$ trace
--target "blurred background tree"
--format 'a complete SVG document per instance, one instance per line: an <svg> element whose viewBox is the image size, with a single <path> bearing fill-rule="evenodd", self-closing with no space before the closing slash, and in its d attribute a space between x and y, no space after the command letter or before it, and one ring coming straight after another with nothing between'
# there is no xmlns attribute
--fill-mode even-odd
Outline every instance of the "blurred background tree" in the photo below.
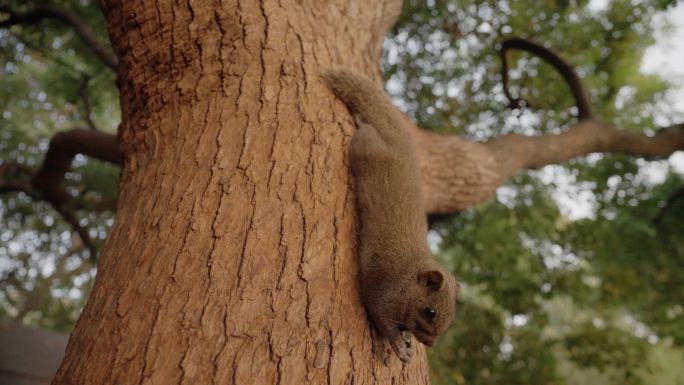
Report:
<svg viewBox="0 0 684 385"><path fill-rule="evenodd" d="M31 187L30 178L42 162L50 140L56 133L77 127L114 133L119 121L118 93L115 84L115 72L94 54L91 46L79 36L72 24L48 12L38 13L45 2L2 2L0 27L0 103L2 110L0 120L0 239L0 317L14 318L33 325L69 332L77 319L94 279L96 254L113 220L113 205L101 204L115 199L119 168L78 155L64 179L67 189L73 198L66 207L57 208ZM104 18L95 1L54 1L51 5L78 20L87 20L93 35L103 42L107 42Z"/></svg>
<svg viewBox="0 0 684 385"><path fill-rule="evenodd" d="M648 160L620 155L593 154L557 166L521 173L500 188L495 199L454 216L434 222L430 237L436 253L464 283L463 295L455 325L430 353L434 384L684 384L684 189L684 176L666 160ZM639 132L654 132L658 127L684 119L666 96L675 81L639 72L645 49L654 43L655 16L672 8L674 1L612 1L597 9L585 1L405 1L404 14L386 42L384 69L389 93L421 127L482 140L513 132L529 135L559 131L574 122L575 104L565 82L552 67L532 55L516 52L511 70L511 92L525 102L521 108L510 108L501 82L500 43L509 36L527 37L554 49L575 66L591 93L593 109L608 122ZM93 47L107 41L104 20L95 1L52 1L46 10L42 1L9 1L0 5L1 108L0 119L0 317L65 332L71 331L93 282L97 253L113 220L118 167L78 155L65 178L70 200L59 205L31 186L30 177L39 167L53 135L71 128L114 133L119 120L118 96L110 58ZM73 21L87 23L90 36L85 38Z"/></svg>

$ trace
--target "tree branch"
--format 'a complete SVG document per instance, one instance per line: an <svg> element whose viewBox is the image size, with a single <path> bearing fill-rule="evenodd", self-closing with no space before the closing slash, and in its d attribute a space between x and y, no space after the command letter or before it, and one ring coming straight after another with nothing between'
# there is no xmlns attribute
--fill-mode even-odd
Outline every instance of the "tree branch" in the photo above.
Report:
<svg viewBox="0 0 684 385"><path fill-rule="evenodd" d="M117 136L100 132L81 129L71 129L73 130L58 133L52 139L44 161L41 167L33 177L32 182L33 186L44 192L48 200L58 205L70 198L64 185L64 175L68 170L75 155L80 154L119 165L121 156L119 150Z"/></svg>
<svg viewBox="0 0 684 385"><path fill-rule="evenodd" d="M58 7L47 5L36 6L32 11L21 13L13 11L9 6L1 5L0 12L8 14L10 16L0 22L0 28L6 28L15 25L31 25L39 23L45 18L59 20L73 27L78 35L87 43L98 57L108 66L115 71L118 65L118 59L111 48L101 43L95 35L90 27L73 12Z"/></svg>
<svg viewBox="0 0 684 385"><path fill-rule="evenodd" d="M66 208L63 202L54 201L47 196L43 197L33 186L27 183L17 182L3 182L4 175L0 173L0 194L16 192L22 192L29 196L35 200L46 200L72 228L79 236L84 245L88 248L93 258L97 255L97 250L89 236L86 229L81 226L75 214L70 210Z"/></svg>
<svg viewBox="0 0 684 385"><path fill-rule="evenodd" d="M439 134L426 131L419 128L405 116L407 126L415 144L416 157L421 171L423 204L426 214L433 216L454 214L485 200L490 198L505 180L498 171L497 160L488 148L481 143L470 141L454 135Z"/></svg>
<svg viewBox="0 0 684 385"><path fill-rule="evenodd" d="M15 192L21 192L26 194L30 196L35 199L39 199L38 195L34 190L31 185L27 183L13 182L8 183L0 183L0 194L10 193Z"/></svg>
<svg viewBox="0 0 684 385"><path fill-rule="evenodd" d="M666 156L678 150L684 149L684 126L676 125L661 129L657 134L653 136L621 130L601 121L592 119L587 119L579 122L561 134L549 134L538 136L527 136L516 134L511 134L497 137L484 143L497 160L498 171L503 177L508 178L523 169L537 169L550 164L556 164L564 162L578 156L596 152L623 153L628 155L648 157Z"/></svg>
<svg viewBox="0 0 684 385"><path fill-rule="evenodd" d="M85 227L81 226L77 217L73 211L67 209L61 204L53 204L53 207L72 228L76 231L84 245L90 252L90 257L92 261L96 260L97 256L97 249L89 235L87 230Z"/></svg>
<svg viewBox="0 0 684 385"><path fill-rule="evenodd" d="M26 165L14 162L6 162L1 164L0 165L0 180L5 178L9 174L13 171L19 173L23 173L27 175L33 175L33 169Z"/></svg>
<svg viewBox="0 0 684 385"><path fill-rule="evenodd" d="M535 169L551 164L559 164L575 157L595 152L621 153L635 156L648 157L666 156L676 151L684 150L684 124L678 124L663 128L653 136L622 130L595 117L590 104L589 94L572 66L546 47L524 39L514 38L503 41L501 50L504 91L514 107L520 102L511 95L508 86L509 50L514 49L523 50L538 56L558 70L568 85L576 102L579 113L579 121L562 133L533 136L514 134L500 136L483 143L478 143L453 136L443 135L422 131L406 118L410 133L416 144L416 154L422 174L424 207L427 214L435 216L452 214L490 198L507 179L524 169Z"/></svg>
<svg viewBox="0 0 684 385"><path fill-rule="evenodd" d="M575 157L595 152L622 153L635 156L650 157L666 156L676 151L684 150L684 124L675 125L662 129L653 136L621 130L597 120L587 119L579 122L561 134L549 134L538 136L527 136L516 134L506 135L481 143L471 141L451 135L436 134L421 130L410 122L410 132L416 144L416 154L422 174L424 206L426 213L432 215L446 215L456 213L492 197L498 187L510 177L524 169L536 169L546 165L562 163Z"/></svg>
<svg viewBox="0 0 684 385"><path fill-rule="evenodd" d="M555 68L559 72L570 88L574 98L578 111L578 116L580 120L590 118L594 116L591 106L589 95L582 82L572 66L553 51L540 44L521 38L511 38L502 42L502 46L500 52L502 63L502 77L504 93L509 100L512 107L516 108L520 107L520 99L512 96L509 89L509 78L508 74L510 58L510 50L515 49L529 52L539 57Z"/></svg>

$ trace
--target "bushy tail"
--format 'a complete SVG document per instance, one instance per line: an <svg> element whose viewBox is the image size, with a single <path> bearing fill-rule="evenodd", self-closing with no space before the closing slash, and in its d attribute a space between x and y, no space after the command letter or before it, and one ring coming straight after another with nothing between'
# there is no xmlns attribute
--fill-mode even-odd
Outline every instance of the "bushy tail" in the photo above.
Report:
<svg viewBox="0 0 684 385"><path fill-rule="evenodd" d="M346 103L352 113L359 115L363 121L375 127L382 138L388 142L407 141L408 135L401 114L393 104L383 89L364 76L346 69L335 68L330 70L325 70L321 75L323 79L336 95Z"/></svg>

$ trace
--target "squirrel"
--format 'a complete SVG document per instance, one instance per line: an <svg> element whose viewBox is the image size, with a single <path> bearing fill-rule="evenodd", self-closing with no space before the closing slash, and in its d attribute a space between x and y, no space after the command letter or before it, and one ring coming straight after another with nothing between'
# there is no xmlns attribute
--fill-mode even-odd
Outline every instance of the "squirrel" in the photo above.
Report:
<svg viewBox="0 0 684 385"><path fill-rule="evenodd" d="M360 257L361 297L373 323L380 334L388 339L393 350L402 361L409 362L415 353L412 336L425 345L432 346L437 338L450 326L454 315L459 286L453 275L433 258L427 243L427 223L421 200L420 174L412 142L403 118L384 91L362 75L343 69L333 69L322 72L323 80L348 107L353 114L358 128L351 140L349 155L352 173L355 179L357 208L360 220Z"/></svg>

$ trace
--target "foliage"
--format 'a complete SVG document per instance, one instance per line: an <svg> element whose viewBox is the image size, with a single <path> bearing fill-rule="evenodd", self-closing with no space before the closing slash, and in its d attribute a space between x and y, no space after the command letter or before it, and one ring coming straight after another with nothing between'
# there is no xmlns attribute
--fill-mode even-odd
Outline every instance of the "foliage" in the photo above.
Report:
<svg viewBox="0 0 684 385"><path fill-rule="evenodd" d="M675 384L684 382L684 307L684 200L667 200L684 185L684 177L673 170L666 160L648 161L620 155L593 155L567 163L517 175L498 191L497 198L435 225L432 236L440 244L435 254L454 270L465 286L456 324L429 353L435 384ZM655 131L657 122L682 119L665 98L669 80L638 72L644 49L653 43L652 17L675 2L612 0L604 10L591 9L586 0L510 1L406 1L401 19L387 41L384 67L389 89L399 105L423 127L481 140L510 132L529 134L557 132L573 122L574 104L561 77L547 65L526 54L516 54L512 74L513 92L528 100L532 109L510 110L502 90L498 44L507 36L531 37L550 46L575 65L591 91L595 108L603 118L629 130ZM0 29L0 106L0 167L13 163L36 170L46 150L49 138L59 131L92 123L101 131L114 132L119 120L115 75L66 24L47 19L39 24ZM0 194L0 316L63 331L71 330L94 278L93 258L70 227L48 203L23 193ZM78 156L66 180L73 196L115 197L118 168ZM93 0L52 1L86 19L102 42L107 40L103 19ZM113 221L112 212L77 209L78 218L100 245ZM26 180L26 174L16 167L2 177L4 182ZM25 12L42 1L9 1L11 8Z"/></svg>
<svg viewBox="0 0 684 385"><path fill-rule="evenodd" d="M670 383L667 377L682 378L682 367L660 367L655 357L665 355L672 360L682 360L684 271L683 200L666 206L667 199L684 185L684 178L663 161L650 162L620 155L595 155L516 176L498 191L497 198L434 226L432 239L440 239L438 256L451 266L465 288L456 324L429 354L436 384L609 384L637 384ZM593 105L601 117L625 129L654 132L654 117L669 122L679 118L664 98L669 80L638 72L644 49L652 43L652 17L671 3L612 1L605 10L592 10L586 1L552 1L495 1L465 2L406 1L403 16L386 44L385 69L389 89L401 107L423 127L484 139L511 132L531 135L558 131L573 122L574 103L565 83L551 67L526 53L513 55L518 64L512 68L513 92L525 98L532 107L527 110L510 110L502 88L497 45L508 36L529 37L548 45L574 65L591 92Z"/></svg>
<svg viewBox="0 0 684 385"><path fill-rule="evenodd" d="M2 84L0 88L0 167L5 167L3 182L28 182L29 175L23 169L37 170L52 136L57 132L77 127L88 128L86 103L90 105L93 124L102 131L115 132L119 118L118 95L114 82L115 74L100 62L68 25L59 21L47 19L38 24L0 29L0 77ZM72 329L94 278L95 270L92 257L72 228L51 205L24 193L4 193L0 198L0 316L17 318L29 323L67 332ZM118 168L77 155L71 170L66 176L66 185L72 195L86 196L91 195L110 199L115 198ZM99 8L89 1L57 1L52 3L75 13L84 20L90 21L95 33L105 42L104 20ZM76 215L99 245L104 239L113 219L113 212L77 210ZM18 12L25 12L44 2L2 2Z"/></svg>

